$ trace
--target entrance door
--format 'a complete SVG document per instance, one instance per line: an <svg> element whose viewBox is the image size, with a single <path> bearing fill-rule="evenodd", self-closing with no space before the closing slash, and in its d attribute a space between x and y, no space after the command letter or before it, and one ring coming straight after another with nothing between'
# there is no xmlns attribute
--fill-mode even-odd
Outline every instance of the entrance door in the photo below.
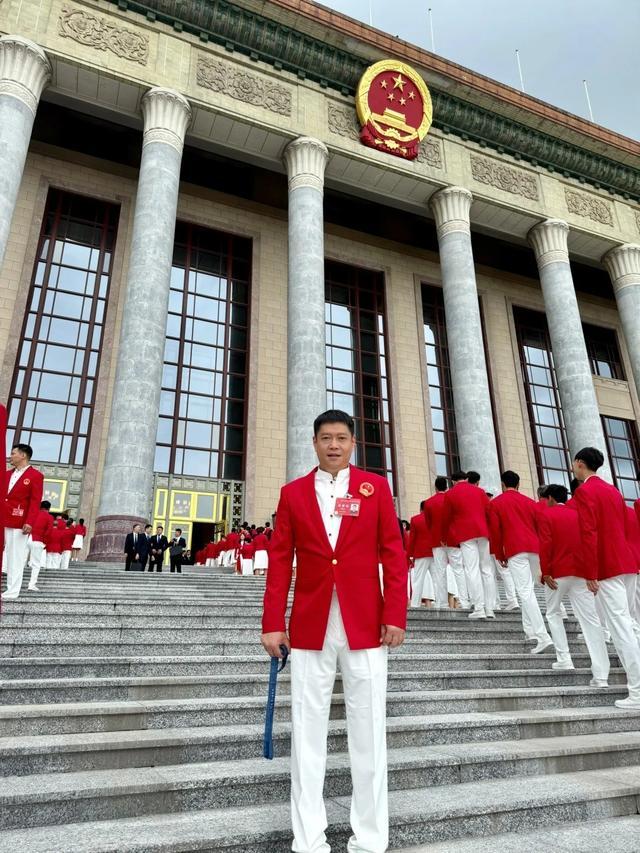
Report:
<svg viewBox="0 0 640 853"><path fill-rule="evenodd" d="M194 522L192 526L191 543L192 553L195 560L195 555L209 543L209 541L217 539L216 531L218 526L214 523Z"/></svg>

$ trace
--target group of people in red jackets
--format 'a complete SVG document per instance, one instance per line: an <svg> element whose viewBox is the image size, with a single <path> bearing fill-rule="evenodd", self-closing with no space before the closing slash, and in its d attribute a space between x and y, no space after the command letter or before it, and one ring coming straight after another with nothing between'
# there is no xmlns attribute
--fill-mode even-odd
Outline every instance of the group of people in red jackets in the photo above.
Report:
<svg viewBox="0 0 640 853"><path fill-rule="evenodd" d="M268 560L269 542L274 531L268 521L263 527L249 526L246 522L238 529L234 529L217 541L213 539L202 549L196 553L196 564L212 567L226 567L233 568L236 575L264 575L268 567Z"/></svg>
<svg viewBox="0 0 640 853"><path fill-rule="evenodd" d="M482 490L477 472L453 473L451 489L443 476L436 479L434 495L422 503L420 513L413 517L405 543L412 572L411 606L418 607L426 597L434 598L436 607L451 607L447 571L454 576L459 606L470 611L469 620L494 619L496 609L502 609L496 583L496 574L503 579L507 598L504 610L520 610L526 638L536 642L532 655L555 647L554 669L574 669L563 621L566 616L562 599L567 597L580 626L591 659L594 688L608 687L609 659L606 642L612 641L628 678L629 697L616 702L617 707L640 709L640 559L640 499L628 507L619 491L596 475L605 458L597 448L585 448L575 455L571 499L565 485L553 484L539 488L537 502L519 492L520 478L513 470L501 474L502 493L494 497ZM544 584L547 628L535 592L536 584Z"/></svg>

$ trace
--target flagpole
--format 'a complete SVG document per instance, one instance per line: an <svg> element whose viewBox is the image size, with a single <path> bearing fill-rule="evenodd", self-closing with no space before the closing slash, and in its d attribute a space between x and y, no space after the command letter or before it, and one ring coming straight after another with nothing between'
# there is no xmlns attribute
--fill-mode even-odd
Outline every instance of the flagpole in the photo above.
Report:
<svg viewBox="0 0 640 853"><path fill-rule="evenodd" d="M373 27L373 0L369 0L369 25Z"/></svg>
<svg viewBox="0 0 640 853"><path fill-rule="evenodd" d="M428 13L430 27L431 45L431 52L435 54L435 47L434 34L433 23L432 8L429 6Z"/></svg>
<svg viewBox="0 0 640 853"><path fill-rule="evenodd" d="M525 92L525 89L523 77L521 65L519 53L519 49L516 49L515 52L516 57L519 76L520 80L520 84L522 92Z"/></svg>
<svg viewBox="0 0 640 853"><path fill-rule="evenodd" d="M594 118L589 93L588 87L586 79L584 79L583 82L587 103L591 122L594 122Z"/></svg>

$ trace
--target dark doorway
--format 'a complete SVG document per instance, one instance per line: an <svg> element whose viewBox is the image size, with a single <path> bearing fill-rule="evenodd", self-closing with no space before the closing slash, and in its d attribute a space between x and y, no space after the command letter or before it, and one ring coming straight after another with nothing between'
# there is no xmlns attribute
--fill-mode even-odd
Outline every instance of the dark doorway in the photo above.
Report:
<svg viewBox="0 0 640 853"><path fill-rule="evenodd" d="M192 526L192 533L191 550L194 557L197 552L205 547L211 539L215 539L218 526L214 523L194 522Z"/></svg>

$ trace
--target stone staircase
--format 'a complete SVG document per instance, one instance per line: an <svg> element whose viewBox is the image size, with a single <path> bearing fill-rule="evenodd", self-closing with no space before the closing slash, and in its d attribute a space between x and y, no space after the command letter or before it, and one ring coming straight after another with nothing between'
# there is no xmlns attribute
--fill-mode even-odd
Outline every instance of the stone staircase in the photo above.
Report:
<svg viewBox="0 0 640 853"><path fill-rule="evenodd" d="M286 669L279 681L274 761L260 758L269 662L258 644L263 579L220 574L125 574L120 566L77 564L65 572L43 572L40 594L24 593L18 601L5 603L0 623L0 853L132 853L136 851L224 851L228 853L283 853L290 849L288 800L289 682ZM516 614L499 613L495 621L470 623L462 613L411 611L407 643L390 657L388 724L391 849L426 853L583 851L640 852L640 713L617 711L612 702L627 694L615 655L608 691L589 688L588 658L572 618L567 623L576 671L552 672L553 655L532 656ZM350 782L341 684L338 677L331 716L326 794L334 851L346 850Z"/></svg>

